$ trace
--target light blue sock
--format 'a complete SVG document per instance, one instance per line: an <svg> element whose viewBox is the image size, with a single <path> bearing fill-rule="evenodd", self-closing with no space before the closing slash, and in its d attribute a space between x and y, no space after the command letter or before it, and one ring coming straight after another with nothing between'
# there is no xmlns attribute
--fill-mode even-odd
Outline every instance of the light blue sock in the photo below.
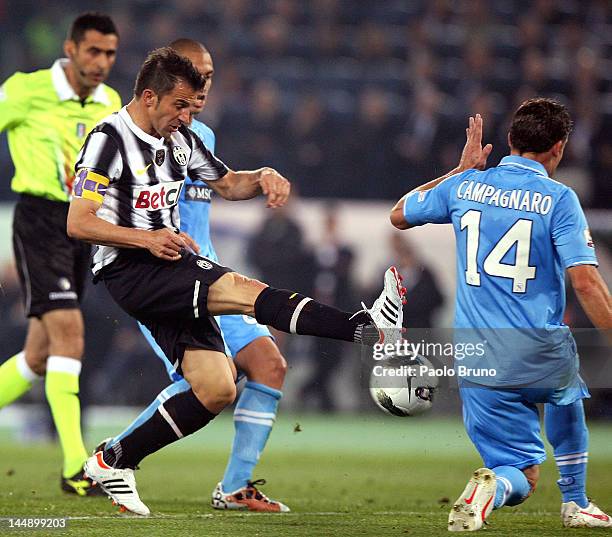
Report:
<svg viewBox="0 0 612 537"><path fill-rule="evenodd" d="M530 485L524 473L517 468L509 466L499 466L492 469L496 475L497 486L494 503L494 509L498 509L506 505L513 506L522 503L528 495L530 491Z"/></svg>
<svg viewBox="0 0 612 537"><path fill-rule="evenodd" d="M238 400L234 413L235 436L231 454L222 482L223 491L227 493L235 491L247 485L248 481L252 479L252 473L266 444L276 417L277 406L283 392L258 383L248 381Z"/></svg>
<svg viewBox="0 0 612 537"><path fill-rule="evenodd" d="M107 442L105 448L108 448L121 440L133 432L138 427L151 418L161 404L171 397L179 393L189 390L191 386L186 380L181 378L181 380L176 381L172 384L163 390L149 406L120 434Z"/></svg>
<svg viewBox="0 0 612 537"><path fill-rule="evenodd" d="M583 403L581 399L569 405L559 406L546 403L544 411L544 418L547 437L553 447L555 459L560 476L557 482L562 495L563 502L575 501L582 509L589 504L586 494L586 475L588 459L588 430L586 424Z"/></svg>

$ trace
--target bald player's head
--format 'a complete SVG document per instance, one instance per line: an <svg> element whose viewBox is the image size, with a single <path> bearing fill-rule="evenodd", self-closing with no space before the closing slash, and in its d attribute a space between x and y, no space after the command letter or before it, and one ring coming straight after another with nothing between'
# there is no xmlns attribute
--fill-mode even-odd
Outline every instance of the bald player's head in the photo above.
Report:
<svg viewBox="0 0 612 537"><path fill-rule="evenodd" d="M205 46L201 43L192 39L186 38L179 38L169 44L169 47L173 49L181 55L186 56L189 54L208 53L208 51Z"/></svg>
<svg viewBox="0 0 612 537"><path fill-rule="evenodd" d="M169 44L169 47L176 51L180 55L188 58L194 66L206 79L206 84L202 94L198 97L198 101L192 110L192 116L202 111L209 91L212 83L212 77L214 73L212 58L206 47L201 43L195 40L187 38L179 38Z"/></svg>

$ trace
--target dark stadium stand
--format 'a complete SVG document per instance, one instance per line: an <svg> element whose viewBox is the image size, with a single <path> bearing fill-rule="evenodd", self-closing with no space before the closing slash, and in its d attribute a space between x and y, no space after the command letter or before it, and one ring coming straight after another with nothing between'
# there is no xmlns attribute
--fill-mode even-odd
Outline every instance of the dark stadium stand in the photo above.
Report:
<svg viewBox="0 0 612 537"><path fill-rule="evenodd" d="M610 198L612 102L612 4L604 0L562 0L381 1L317 0L302 2L291 0L212 0L205 2L174 0L162 3L146 0L127 2L70 0L62 4L62 19L68 20L76 13L90 7L112 13L120 28L122 38L119 57L110 81L129 100L135 71L146 52L184 34L207 43L217 64L214 87L204 118L218 133L220 156L237 165L254 166L269 164L271 158L284 164L305 196L395 198L423 179L446 171L447 162L460 151L464 121L467 114L482 111L495 149L494 160L506 152L504 133L509 114L521 99L540 93L555 96L571 105L578 142L569 145L565 165L588 170L586 182L579 187L585 206L604 207ZM23 1L9 9L6 0L0 0L0 54L3 78L17 69L27 70L46 66L60 53L64 26L51 2ZM308 142L317 145L322 159L334 173L333 181L325 175L316 183L309 172L303 173L298 150L293 151L285 136L295 108L306 97L320 101L329 135ZM385 148L385 166L378 167L376 153L356 143L327 144L328 139L353 134L355 125L365 128L375 123L385 126L376 146ZM276 94L275 122L266 122L265 99L258 98L261 80L267 81ZM267 151L244 153L245 140L260 140L265 135ZM423 99L433 103L428 114L421 113L418 130L412 123ZM10 172L6 150L0 151L0 170L6 177ZM6 180L0 188L0 199L10 199ZM377 106L361 106L373 93L377 95ZM363 174L353 164L365 161ZM476 106L489 102L488 110L476 110ZM355 172L363 186L355 189ZM363 139L372 142L372 135L362 132Z"/></svg>

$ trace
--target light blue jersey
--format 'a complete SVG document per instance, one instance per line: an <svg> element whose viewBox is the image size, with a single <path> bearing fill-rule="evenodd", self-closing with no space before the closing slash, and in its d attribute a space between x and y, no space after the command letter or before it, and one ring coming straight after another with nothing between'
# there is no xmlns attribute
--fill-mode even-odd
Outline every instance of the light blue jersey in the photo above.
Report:
<svg viewBox="0 0 612 537"><path fill-rule="evenodd" d="M193 181L187 176L179 203L180 224L181 230L189 234L200 247L199 255L203 256L218 262L218 258L212 243L210 235L210 214L213 191L204 181ZM272 337L267 327L260 325L251 317L239 315L223 315L216 318L221 329L226 346L226 353L231 356L235 356L240 350L259 337ZM182 378L175 370L174 365L168 360L148 329L139 323L139 326L145 337L157 355L162 360L171 380L180 382ZM208 126L201 122L193 120L190 127L198 136L209 150L214 153L215 147L215 134Z"/></svg>
<svg viewBox="0 0 612 537"><path fill-rule="evenodd" d="M181 223L181 229L190 235L200 247L200 255L218 261L210 236L210 212L213 192L205 182L199 181L193 181L187 176L179 203L179 211ZM215 134L207 125L194 119L190 127L198 136L209 150L214 154L215 148Z"/></svg>
<svg viewBox="0 0 612 537"><path fill-rule="evenodd" d="M565 307L564 271L569 267L584 264L598 265L585 217L577 197L572 189L549 178L544 167L538 162L518 156L506 156L498 166L485 171L471 170L449 177L429 191L413 193L405 198L404 217L411 226L429 223L452 223L457 242L457 288L455 328L471 330L470 339L486 341L487 351L481 361L465 365L480 367L484 361L497 370L496 379L482 382L495 386L526 384L551 377L551 386L562 387L578 369L578 362L573 338L562 320Z"/></svg>

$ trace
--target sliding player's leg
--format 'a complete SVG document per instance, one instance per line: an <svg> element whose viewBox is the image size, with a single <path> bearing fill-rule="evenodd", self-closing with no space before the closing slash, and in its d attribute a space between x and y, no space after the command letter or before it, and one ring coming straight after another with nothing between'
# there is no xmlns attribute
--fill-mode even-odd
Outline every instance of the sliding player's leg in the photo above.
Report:
<svg viewBox="0 0 612 537"><path fill-rule="evenodd" d="M539 474L538 466L546 459L544 447L540 434L538 406L525 400L520 391L495 389L463 381L460 390L466 431L483 459L485 467L476 470L460 496L454 503L449 516L448 529L452 531L472 531L480 529L491 512L506 505L517 505L523 502L535 488Z"/></svg>
<svg viewBox="0 0 612 537"><path fill-rule="evenodd" d="M557 482L562 495L561 517L565 527L612 527L612 519L587 498L586 491L586 481L588 458L588 434L582 398L567 405L558 405L547 403L544 408L545 426L548 439L553 447L555 459L560 476Z"/></svg>

